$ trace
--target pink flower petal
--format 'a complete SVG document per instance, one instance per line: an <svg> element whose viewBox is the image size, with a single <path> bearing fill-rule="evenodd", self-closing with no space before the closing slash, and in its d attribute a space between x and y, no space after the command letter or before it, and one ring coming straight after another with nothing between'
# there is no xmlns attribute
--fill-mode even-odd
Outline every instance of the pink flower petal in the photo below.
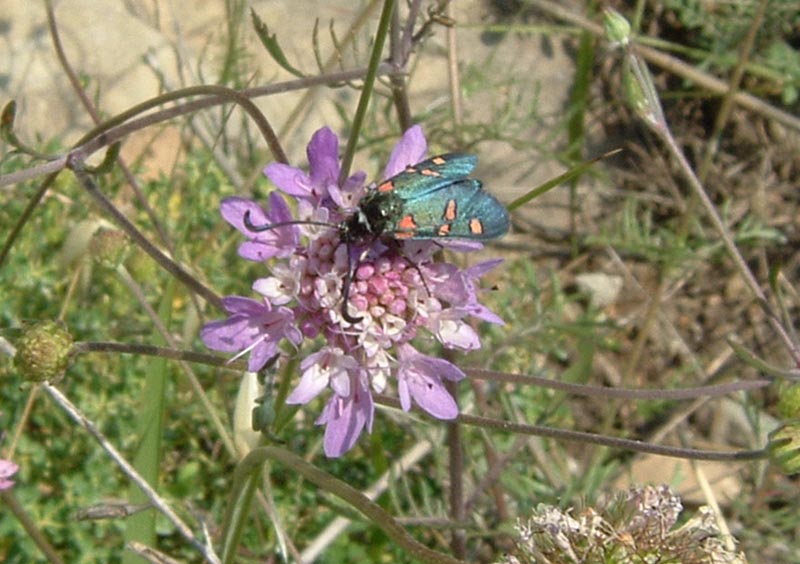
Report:
<svg viewBox="0 0 800 564"><path fill-rule="evenodd" d="M395 145L385 168L383 178L387 179L403 171L407 166L416 164L423 160L427 152L427 142L420 126L415 124L405 132L398 143Z"/></svg>

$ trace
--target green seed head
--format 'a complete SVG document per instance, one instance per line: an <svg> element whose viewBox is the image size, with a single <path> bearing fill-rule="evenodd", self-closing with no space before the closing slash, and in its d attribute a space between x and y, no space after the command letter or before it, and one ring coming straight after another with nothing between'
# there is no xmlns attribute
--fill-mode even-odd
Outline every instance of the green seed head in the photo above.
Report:
<svg viewBox="0 0 800 564"><path fill-rule="evenodd" d="M779 414L783 420L800 420L800 384L796 384L781 392L778 407Z"/></svg>
<svg viewBox="0 0 800 564"><path fill-rule="evenodd" d="M606 37L613 45L625 46L629 41L631 28L629 22L618 12L612 9L605 9L604 14L603 21Z"/></svg>
<svg viewBox="0 0 800 564"><path fill-rule="evenodd" d="M17 343L17 349L14 358L14 365L21 375L28 381L34 382L53 381L59 380L68 366L69 360L69 355L73 342L73 338L60 324L50 321L39 323L27 329Z"/></svg>
<svg viewBox="0 0 800 564"><path fill-rule="evenodd" d="M800 473L800 421L796 420L786 424L769 434L769 439L768 448L771 461L779 466L783 472L790 475Z"/></svg>
<svg viewBox="0 0 800 564"><path fill-rule="evenodd" d="M99 264L105 267L114 269L125 260L129 246L127 237L124 232L114 229L99 228L93 235L89 246L90 253L93 259Z"/></svg>

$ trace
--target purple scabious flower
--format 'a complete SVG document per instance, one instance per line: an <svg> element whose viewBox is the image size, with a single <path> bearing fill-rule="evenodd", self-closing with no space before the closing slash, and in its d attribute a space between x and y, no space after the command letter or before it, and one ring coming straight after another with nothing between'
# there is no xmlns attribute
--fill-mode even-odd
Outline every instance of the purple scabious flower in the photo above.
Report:
<svg viewBox="0 0 800 564"><path fill-rule="evenodd" d="M328 401L316 423L325 426L324 451L328 457L338 457L351 449L364 429L371 433L374 411L372 392L382 393L394 378L402 408L408 412L413 402L437 419L452 420L458 416L458 406L443 382L463 379L465 374L452 363L420 353L409 342L416 337L436 340L446 347L471 351L480 347L480 337L467 321L471 317L502 325L500 318L478 302L476 281L501 261L488 261L463 270L452 264L432 261L432 255L443 246L440 240L381 241L380 237L364 241L344 241L341 224L358 212L359 201L368 192L365 173L357 172L340 185L339 139L329 128L322 128L314 134L307 148L309 172L284 164L269 164L263 172L283 194L272 193L267 210L251 200L230 197L221 203L222 217L247 237L238 252L245 259L267 263L269 275L254 282L253 288L261 297L260 301L239 297L224 298L228 318L205 325L200 335L208 348L239 355L250 354L248 369L257 372L277 352L279 342L286 339L298 348L304 339L323 339L326 345L301 361L299 383L287 399L288 404L304 404L329 389ZM386 179L425 159L427 144L419 125L408 129L393 150L383 173ZM342 304L348 280L348 310L358 317L344 316ZM293 199L298 212L293 218L283 196ZM273 229L255 230L252 226L283 224ZM472 249L480 246L470 242L461 249Z"/></svg>
<svg viewBox="0 0 800 564"><path fill-rule="evenodd" d="M15 482L10 479L19 469L18 465L10 460L0 459L0 491L7 490L14 486ZM0 442L5 438L5 431L0 431ZM0 415L2 415L1 411Z"/></svg>
<svg viewBox="0 0 800 564"><path fill-rule="evenodd" d="M10 489L15 483L14 481L9 479L17 472L19 468L17 464L8 460L0 459L0 491Z"/></svg>

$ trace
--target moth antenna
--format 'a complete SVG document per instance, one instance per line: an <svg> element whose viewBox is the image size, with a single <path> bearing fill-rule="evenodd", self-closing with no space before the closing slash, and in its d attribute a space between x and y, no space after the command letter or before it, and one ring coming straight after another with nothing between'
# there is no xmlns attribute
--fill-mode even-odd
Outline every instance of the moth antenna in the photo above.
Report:
<svg viewBox="0 0 800 564"><path fill-rule="evenodd" d="M269 223L261 225L257 225L253 224L250 215L250 210L246 210L243 218L243 222L248 231L255 232L263 232L282 227L293 225L313 225L334 228L339 228L336 224L304 220L293 220L275 223Z"/></svg>
<svg viewBox="0 0 800 564"><path fill-rule="evenodd" d="M352 264L351 249L351 242L349 237L345 237L345 241L347 256L348 268L347 275L345 278L343 287L342 316L345 320L354 325L362 320L364 317L354 317L349 314L348 310L349 294L351 282L354 275Z"/></svg>

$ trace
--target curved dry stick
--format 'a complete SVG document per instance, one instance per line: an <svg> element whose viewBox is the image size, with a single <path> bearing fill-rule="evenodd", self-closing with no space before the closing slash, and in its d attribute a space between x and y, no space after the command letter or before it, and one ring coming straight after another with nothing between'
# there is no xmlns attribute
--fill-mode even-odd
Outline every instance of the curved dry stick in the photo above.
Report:
<svg viewBox="0 0 800 564"><path fill-rule="evenodd" d="M658 445L637 440L616 438L587 432L566 430L551 427L506 421L461 413L457 420L461 423L486 429L528 435L593 444L638 452L677 458L696 460L729 461L749 461L762 459L767 456L767 451L763 449L726 452L695 449ZM376 393L374 401L383 405L399 409L400 405L399 400L382 395Z"/></svg>
<svg viewBox="0 0 800 564"><path fill-rule="evenodd" d="M714 385L687 388L657 389L616 388L570 383L533 376L514 374L474 368L468 368L463 371L474 378L506 383L529 385L566 392L573 395L625 399L658 400L685 400L696 399L700 397L716 397L736 392L763 388L772 385L773 381L769 379L750 380Z"/></svg>
<svg viewBox="0 0 800 564"><path fill-rule="evenodd" d="M463 564L462 561L431 549L415 540L388 512L353 487L311 464L300 457L284 449L272 446L258 447L250 452L237 467L234 476L235 489L232 493L232 500L239 495L240 485L246 484L247 476L259 469L268 459L279 462L325 491L339 497L364 515L412 557L426 562L446 564Z"/></svg>
<svg viewBox="0 0 800 564"><path fill-rule="evenodd" d="M586 443L650 454L693 460L722 461L750 461L764 459L767 455L767 451L763 449L726 452L658 445L637 440L613 437L586 432L566 430L544 426L510 422L472 415L462 414L458 419L462 423L488 429L524 434L556 439Z"/></svg>
<svg viewBox="0 0 800 564"><path fill-rule="evenodd" d="M82 138L73 150L82 152L81 157L84 159L99 149L120 139L129 133L132 129L121 125L136 115L163 103L163 98L159 97L158 102L154 104L150 101L140 104L105 122L113 125L93 129ZM276 84L245 89L237 92L248 98L253 98L288 92L309 87L343 82L362 78L366 73L366 69L354 69L314 77L292 80ZM125 125L136 123L138 129L147 125L158 123L182 115L221 104L228 101L217 96L210 96L151 114ZM51 161L20 171L0 176L0 187L17 183L64 169L70 157L68 153ZM390 65L382 64L377 73L382 76L389 75L394 71Z"/></svg>
<svg viewBox="0 0 800 564"><path fill-rule="evenodd" d="M149 241L124 214L117 209L114 205L102 192L91 177L83 169L83 161L67 163L74 172L79 182L89 194L99 205L139 247L152 257L155 261L189 288L201 296L219 310L224 310L221 298L184 269Z"/></svg>

